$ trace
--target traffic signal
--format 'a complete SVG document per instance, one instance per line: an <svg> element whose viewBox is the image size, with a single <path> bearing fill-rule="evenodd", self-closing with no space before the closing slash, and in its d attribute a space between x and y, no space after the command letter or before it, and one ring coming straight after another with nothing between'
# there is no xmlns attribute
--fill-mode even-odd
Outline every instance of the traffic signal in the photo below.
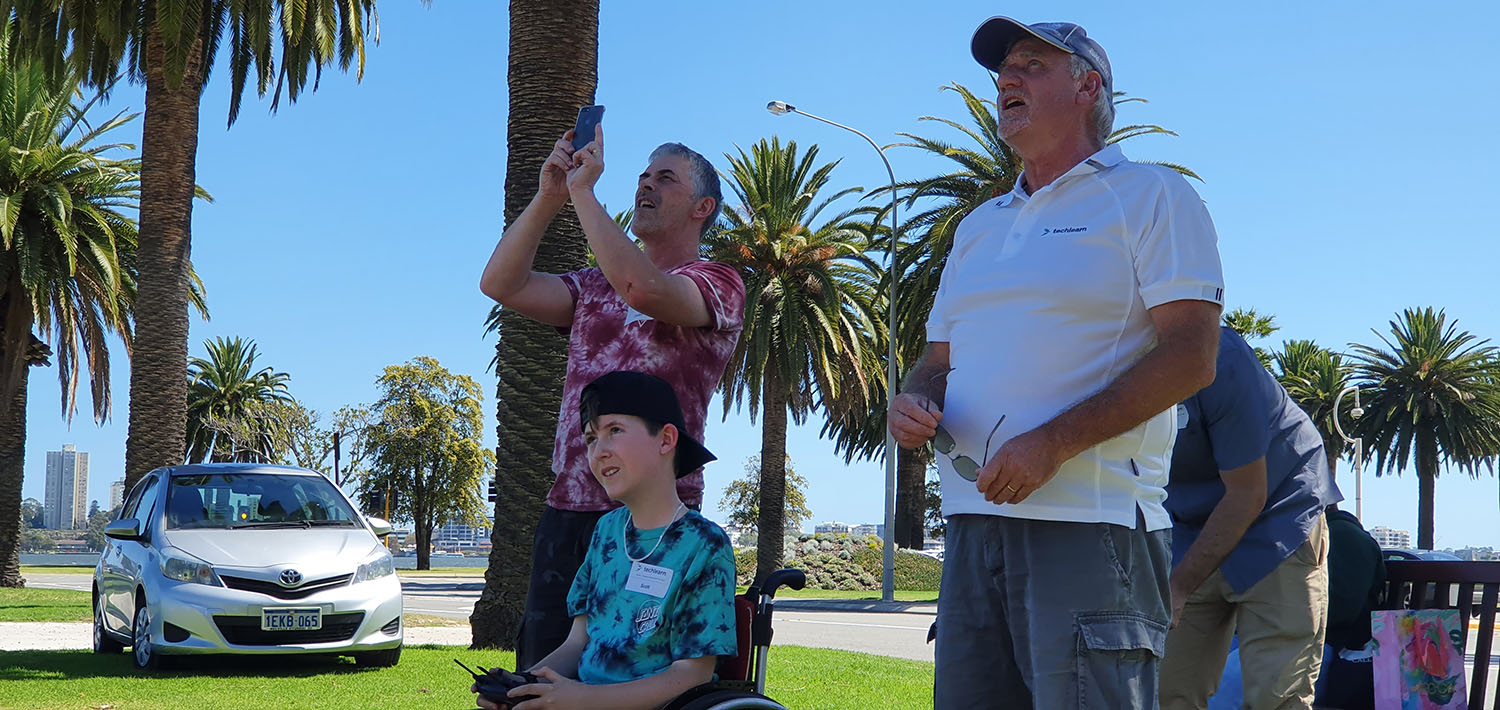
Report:
<svg viewBox="0 0 1500 710"><path fill-rule="evenodd" d="M373 514L385 514L386 493L382 490L377 490L369 493L368 499L370 512Z"/></svg>
<svg viewBox="0 0 1500 710"><path fill-rule="evenodd" d="M489 483L488 490L488 494L487 498L489 503L495 503L497 496L496 482L494 478L492 478Z"/></svg>

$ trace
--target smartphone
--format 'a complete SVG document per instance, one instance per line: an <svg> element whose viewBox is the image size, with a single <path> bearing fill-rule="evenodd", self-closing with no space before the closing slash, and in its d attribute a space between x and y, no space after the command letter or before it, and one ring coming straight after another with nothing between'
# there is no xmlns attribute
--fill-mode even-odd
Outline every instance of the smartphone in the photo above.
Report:
<svg viewBox="0 0 1500 710"><path fill-rule="evenodd" d="M595 139L595 131L602 119L604 112L604 105L589 105L580 108L574 130L575 136L572 142L575 150L581 149Z"/></svg>

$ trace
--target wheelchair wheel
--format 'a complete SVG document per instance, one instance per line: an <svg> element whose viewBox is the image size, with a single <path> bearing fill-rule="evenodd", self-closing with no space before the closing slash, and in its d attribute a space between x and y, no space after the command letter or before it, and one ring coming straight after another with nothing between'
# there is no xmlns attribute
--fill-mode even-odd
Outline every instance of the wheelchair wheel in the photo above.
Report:
<svg viewBox="0 0 1500 710"><path fill-rule="evenodd" d="M708 692L698 693L690 692L681 696L668 705L664 710L787 710L784 706L762 695L748 691L717 689L708 689Z"/></svg>

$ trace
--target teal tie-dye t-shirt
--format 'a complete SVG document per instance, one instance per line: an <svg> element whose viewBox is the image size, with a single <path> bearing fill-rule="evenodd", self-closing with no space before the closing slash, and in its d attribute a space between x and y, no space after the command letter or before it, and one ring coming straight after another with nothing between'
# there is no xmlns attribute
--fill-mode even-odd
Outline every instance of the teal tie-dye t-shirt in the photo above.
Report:
<svg viewBox="0 0 1500 710"><path fill-rule="evenodd" d="M721 527L692 510L665 528L640 531L633 526L628 508L619 508L601 517L596 526L586 557L570 589L566 605L570 616L587 615L588 641L579 662L578 679L587 684L609 684L631 681L659 673L678 660L720 655L734 656L737 651L734 620L735 564L731 544ZM649 580L648 584L627 585L634 565L621 548L628 535L629 555L659 570L644 570L637 578ZM668 582L662 569L672 571Z"/></svg>

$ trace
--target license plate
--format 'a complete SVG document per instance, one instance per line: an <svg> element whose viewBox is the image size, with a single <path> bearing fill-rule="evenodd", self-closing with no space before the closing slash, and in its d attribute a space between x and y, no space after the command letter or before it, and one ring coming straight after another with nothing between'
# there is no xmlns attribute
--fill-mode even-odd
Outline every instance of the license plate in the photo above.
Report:
<svg viewBox="0 0 1500 710"><path fill-rule="evenodd" d="M261 629L265 631L308 631L321 629L321 608L278 608L276 609L263 609Z"/></svg>

